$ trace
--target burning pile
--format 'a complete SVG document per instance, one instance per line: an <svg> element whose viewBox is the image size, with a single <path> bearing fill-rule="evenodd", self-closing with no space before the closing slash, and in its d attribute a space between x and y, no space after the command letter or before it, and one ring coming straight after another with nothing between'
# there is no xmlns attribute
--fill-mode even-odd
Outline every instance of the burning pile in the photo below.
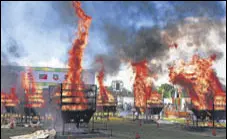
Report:
<svg viewBox="0 0 227 139"><path fill-rule="evenodd" d="M115 105L115 100L113 96L107 89L104 85L103 81L104 77L104 70L103 61L104 60L100 59L97 61L100 62L102 65L102 67L97 77L99 85L99 94L97 98L97 106L111 106Z"/></svg>
<svg viewBox="0 0 227 139"><path fill-rule="evenodd" d="M162 105L162 101L161 97L162 99L161 93L160 95L157 91L153 91L150 95L150 97L148 97L147 102L148 107L156 107L160 105L161 103Z"/></svg>
<svg viewBox="0 0 227 139"><path fill-rule="evenodd" d="M134 91L135 107L140 108L140 111L143 112L144 112L147 107L148 103L150 105L157 104L161 104L161 95L156 92L152 92L151 79L151 77L149 77L149 72L146 60L135 63L132 63L133 69L135 73L136 74L135 79L133 86Z"/></svg>
<svg viewBox="0 0 227 139"><path fill-rule="evenodd" d="M215 59L215 55L212 56L206 59L207 58L201 58L197 55L194 55L191 61L187 63L182 60L177 64L172 67L169 68L169 73L170 81L174 84L178 84L184 87L187 91L192 101L193 107L197 110L212 110L213 101L214 99L215 110L225 110L226 108L226 94L222 89L221 85L213 69L212 68L212 63Z"/></svg>
<svg viewBox="0 0 227 139"><path fill-rule="evenodd" d="M83 89L82 85L83 83L81 78L82 68L82 61L85 47L86 47L88 40L88 33L91 22L91 17L85 14L85 13L81 7L81 3L73 1L73 6L75 10L75 12L79 19L78 24L78 28L77 37L74 41L73 45L70 51L69 52L69 69L67 75L67 79L65 80L65 84L62 85L63 90L69 90L71 91L63 92L63 96L67 96L72 98L66 98L62 101L70 103L76 103L79 105L62 105L62 109L63 111L67 111L72 110L72 111L77 110L83 110L87 109L87 100L84 96L84 94L81 90ZM77 97L73 100L72 97Z"/></svg>
<svg viewBox="0 0 227 139"><path fill-rule="evenodd" d="M28 72L23 72L22 75L22 87L24 88L25 94L25 98L26 102L25 107L28 108L40 108L44 107L44 102L43 95L41 90L37 89L37 86L36 86L34 78L32 73L32 69L30 68L26 71Z"/></svg>
<svg viewBox="0 0 227 139"><path fill-rule="evenodd" d="M15 88L11 88L11 93L7 93L1 92L1 104L5 106L6 107L16 107L19 103L18 97L17 97L15 92Z"/></svg>

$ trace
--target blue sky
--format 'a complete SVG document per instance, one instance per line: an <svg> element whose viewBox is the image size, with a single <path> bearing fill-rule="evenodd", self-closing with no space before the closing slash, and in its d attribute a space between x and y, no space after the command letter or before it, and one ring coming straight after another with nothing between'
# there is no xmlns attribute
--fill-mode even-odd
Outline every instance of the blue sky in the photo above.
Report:
<svg viewBox="0 0 227 139"><path fill-rule="evenodd" d="M1 47L1 54L7 56L8 61L15 62L20 65L59 67L66 67L68 58L67 53L71 46L71 42L75 38L75 34L77 27L77 18L74 14L73 9L70 2L36 2L33 1L29 2L1 2ZM120 28L125 28L129 30L133 28L139 28L145 26L151 26L156 25L163 27L168 21L170 22L188 17L207 17L213 19L220 19L226 17L226 2L211 3L203 4L197 4L193 3L189 4L182 2L133 2L82 2L82 6L88 15L92 15L92 23L89 35L89 43L85 50L84 63L84 68L89 68L94 58L98 54L105 54L109 53L113 55L108 43L107 43L103 29L103 24L110 23L114 24ZM15 41L17 47L13 49L21 56L15 56L7 50L12 46L11 40Z"/></svg>

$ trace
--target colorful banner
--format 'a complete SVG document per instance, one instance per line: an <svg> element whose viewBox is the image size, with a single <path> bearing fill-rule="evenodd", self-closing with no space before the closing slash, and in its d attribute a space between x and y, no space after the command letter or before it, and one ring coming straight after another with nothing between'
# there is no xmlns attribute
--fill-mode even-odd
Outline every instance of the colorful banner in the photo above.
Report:
<svg viewBox="0 0 227 139"><path fill-rule="evenodd" d="M48 75L46 74L39 74L39 79L47 80Z"/></svg>
<svg viewBox="0 0 227 139"><path fill-rule="evenodd" d="M49 85L54 85L59 83L63 83L64 82L66 78L65 79L68 69L64 68L58 68L40 67L31 67L32 71L31 74L32 74L37 85L43 88L48 88ZM88 70L83 70L82 75L82 79L85 84L95 84L95 72ZM19 73L21 73L17 75L22 75L21 72L23 72L28 68L26 67L14 66L11 68Z"/></svg>
<svg viewBox="0 0 227 139"><path fill-rule="evenodd" d="M53 78L56 82L59 78L58 74L53 74Z"/></svg>

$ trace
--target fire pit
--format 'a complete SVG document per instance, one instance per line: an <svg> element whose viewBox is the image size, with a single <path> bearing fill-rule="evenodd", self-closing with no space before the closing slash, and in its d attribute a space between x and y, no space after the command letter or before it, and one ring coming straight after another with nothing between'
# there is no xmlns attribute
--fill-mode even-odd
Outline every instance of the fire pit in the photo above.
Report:
<svg viewBox="0 0 227 139"><path fill-rule="evenodd" d="M221 109L217 109L215 108L219 106L215 105L214 106L214 110L207 110L209 109L205 110L199 110L193 107L191 107L191 109L197 118L198 119L206 119L207 116L210 120L211 119L217 120L226 119L226 105L221 106L225 108Z"/></svg>
<svg viewBox="0 0 227 139"><path fill-rule="evenodd" d="M152 104L154 105L150 105L149 104L148 109L151 115L156 115L161 113L159 112L161 112L163 108L163 104Z"/></svg>
<svg viewBox="0 0 227 139"><path fill-rule="evenodd" d="M11 92L9 93L7 93L1 92L1 103L5 108L7 113L16 113L16 107L19 103L19 100L15 92L15 88L11 88Z"/></svg>
<svg viewBox="0 0 227 139"><path fill-rule="evenodd" d="M152 115L156 115L160 114L161 110L162 112L163 106L162 104L153 104L155 105L150 104L152 105L148 105L146 109L147 110L147 114ZM139 112L140 115L143 111L141 111L141 108L137 107L136 106L136 111Z"/></svg>
<svg viewBox="0 0 227 139"><path fill-rule="evenodd" d="M104 102L101 100L102 99L98 97L97 102L97 111L106 112L111 112L115 113L116 111L116 107L117 105L115 101L110 102L106 101L108 102Z"/></svg>
<svg viewBox="0 0 227 139"><path fill-rule="evenodd" d="M62 83L62 84L57 85L57 90L54 94L55 97L52 97L52 101L59 102L58 105L60 109L61 115L63 122L63 135L64 133L65 124L70 123L75 123L78 129L81 123L83 123L88 124L91 118L95 112L96 110L96 99L97 89L96 85L87 85L89 84L83 85L78 85L66 83Z"/></svg>

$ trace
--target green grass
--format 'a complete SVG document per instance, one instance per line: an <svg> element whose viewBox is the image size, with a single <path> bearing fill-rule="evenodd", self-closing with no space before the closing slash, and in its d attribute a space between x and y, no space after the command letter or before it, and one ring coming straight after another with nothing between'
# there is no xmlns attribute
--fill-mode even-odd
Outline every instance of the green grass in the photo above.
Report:
<svg viewBox="0 0 227 139"><path fill-rule="evenodd" d="M186 122L184 118L164 118L164 120L176 123L185 124L186 124ZM226 127L226 123L219 123L215 122L215 125L218 127ZM202 126L204 124L202 122L198 122L200 123L198 124ZM192 121L190 121L190 124L192 124Z"/></svg>
<svg viewBox="0 0 227 139"><path fill-rule="evenodd" d="M183 118L164 118L164 120L165 120L176 123L184 124L185 123L185 119Z"/></svg>

